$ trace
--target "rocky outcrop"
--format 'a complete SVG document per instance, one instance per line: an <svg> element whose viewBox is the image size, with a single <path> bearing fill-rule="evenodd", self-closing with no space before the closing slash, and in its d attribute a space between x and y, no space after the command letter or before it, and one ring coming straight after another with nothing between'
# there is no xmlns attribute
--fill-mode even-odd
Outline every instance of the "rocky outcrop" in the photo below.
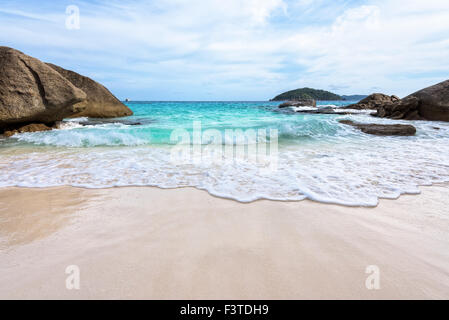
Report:
<svg viewBox="0 0 449 320"><path fill-rule="evenodd" d="M344 107L344 109L366 109L377 110L377 113L373 116L385 118L407 120L449 121L449 80L421 90L401 99L395 96L390 96L382 94L373 94L356 104Z"/></svg>
<svg viewBox="0 0 449 320"><path fill-rule="evenodd" d="M419 110L420 102L418 98L414 97L408 97L393 103L387 103L378 107L377 112L374 116L383 118L387 118L399 120L426 120L420 114Z"/></svg>
<svg viewBox="0 0 449 320"><path fill-rule="evenodd" d="M394 103L400 100L397 96L390 96L383 94L379 93L375 93L360 101L359 103L343 107L343 109L369 110L376 110L380 107L386 104L393 103Z"/></svg>
<svg viewBox="0 0 449 320"><path fill-rule="evenodd" d="M6 137L10 137L16 134L21 133L34 132L45 131L49 131L53 129L44 124L31 124L12 130L7 130L4 132L4 136Z"/></svg>
<svg viewBox="0 0 449 320"><path fill-rule="evenodd" d="M303 99L301 100L289 101L279 105L279 108L296 107L305 107L303 106L312 107L316 107L317 105L316 100L310 99Z"/></svg>
<svg viewBox="0 0 449 320"><path fill-rule="evenodd" d="M85 106L78 104L86 100L86 94L67 80L52 68L37 59L31 57L11 48L5 47L0 47L0 132L5 131L5 129L13 127L17 128L32 123L41 123L50 124L83 111Z"/></svg>
<svg viewBox="0 0 449 320"><path fill-rule="evenodd" d="M449 121L449 79L436 85L424 89L414 93L399 101L394 103L388 103L383 105L378 108L378 112L376 116L396 119L415 120L448 121Z"/></svg>
<svg viewBox="0 0 449 320"><path fill-rule="evenodd" d="M417 130L414 126L409 125L395 124L391 125L371 124L363 124L354 122L350 120L341 120L340 123L358 128L358 129L367 134L383 136L411 136L415 135Z"/></svg>
<svg viewBox="0 0 449 320"><path fill-rule="evenodd" d="M76 87L87 93L87 99L78 105L83 111L75 116L79 117L110 118L130 116L134 113L130 109L121 102L107 89L96 81L72 71L64 69L58 66L48 63L47 65L51 67L69 81Z"/></svg>

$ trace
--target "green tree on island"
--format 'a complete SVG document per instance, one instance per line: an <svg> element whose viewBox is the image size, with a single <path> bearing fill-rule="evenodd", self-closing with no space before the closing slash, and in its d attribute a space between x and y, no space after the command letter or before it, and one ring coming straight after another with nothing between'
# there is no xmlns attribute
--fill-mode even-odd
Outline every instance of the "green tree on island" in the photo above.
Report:
<svg viewBox="0 0 449 320"><path fill-rule="evenodd" d="M271 101L282 101L295 100L312 99L320 101L324 100L335 101L339 101L344 99L340 96L331 92L323 90L319 90L310 88L303 88L300 89L289 91L279 95Z"/></svg>

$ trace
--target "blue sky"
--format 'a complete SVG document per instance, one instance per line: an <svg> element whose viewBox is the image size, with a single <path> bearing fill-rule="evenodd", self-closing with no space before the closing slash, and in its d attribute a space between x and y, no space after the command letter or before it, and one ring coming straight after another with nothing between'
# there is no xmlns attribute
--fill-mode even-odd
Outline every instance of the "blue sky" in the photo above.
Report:
<svg viewBox="0 0 449 320"><path fill-rule="evenodd" d="M53 1L16 1L2 0L0 6L0 45L13 47L38 58L87 75L104 84L121 99L129 97L135 100L267 100L284 91L306 86L334 91L340 94L365 94L380 92L402 96L449 78L449 1L445 0L220 0L165 0L143 1L139 0ZM70 30L66 28L66 7L75 4L80 10L80 29Z"/></svg>

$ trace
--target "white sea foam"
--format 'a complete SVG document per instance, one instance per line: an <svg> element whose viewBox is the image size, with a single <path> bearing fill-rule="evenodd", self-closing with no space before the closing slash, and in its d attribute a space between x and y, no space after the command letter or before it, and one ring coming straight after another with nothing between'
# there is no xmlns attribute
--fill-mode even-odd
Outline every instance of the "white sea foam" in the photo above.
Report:
<svg viewBox="0 0 449 320"><path fill-rule="evenodd" d="M309 111L315 111L319 109L317 107L309 106L292 106L289 108L295 112L297 112L304 111L302 112Z"/></svg>
<svg viewBox="0 0 449 320"><path fill-rule="evenodd" d="M367 110L349 109L341 109L338 108L334 109L334 112L339 113L344 113L361 114L373 114L377 113L377 110Z"/></svg>
<svg viewBox="0 0 449 320"><path fill-rule="evenodd" d="M326 105L319 105L320 108L337 108L339 107L333 104L328 104Z"/></svg>
<svg viewBox="0 0 449 320"><path fill-rule="evenodd" d="M87 117L81 117L77 118L70 118L63 121L65 122L80 122L87 121L90 119Z"/></svg>
<svg viewBox="0 0 449 320"><path fill-rule="evenodd" d="M0 149L0 187L16 186L27 187L46 187L66 185L90 188L100 188L120 186L155 186L163 188L173 188L189 186L205 190L214 195L246 202L262 199L283 200L301 200L307 198L319 201L354 206L375 206L380 198L396 198L405 193L419 194L419 185L428 185L439 182L449 181L449 125L444 123L414 122L418 129L417 137L380 137L365 135L351 127L338 124L337 119L319 122L322 127L312 122L305 122L299 133L298 128L288 127L280 129L284 134L303 134L307 132L317 140L283 146L279 151L278 171L263 175L256 164L246 161L235 161L229 158L218 164L208 161L192 164L178 164L170 161L170 147L148 145L147 141L125 132L109 132L103 135L93 132L89 139L88 144L128 147L67 148L67 146L81 146L86 136L75 129L49 133L19 134L19 140L41 145L64 146L63 148L37 147L14 149ZM371 122L390 124L390 120L369 118ZM352 116L355 120L363 122L363 116ZM319 136L320 129L331 134Z"/></svg>
<svg viewBox="0 0 449 320"><path fill-rule="evenodd" d="M21 142L31 143L37 145L43 145L63 147L85 147L108 146L136 146L148 144L148 141L145 139L127 132L106 130L102 135L101 128L99 128L94 131L89 132L77 130L79 127L75 124L72 128L68 127L58 130L54 130L49 134L48 132L24 133L15 135L14 138Z"/></svg>
<svg viewBox="0 0 449 320"><path fill-rule="evenodd" d="M58 124L57 129L60 130L69 130L74 129L81 128L84 126L79 123L80 122L74 121L66 121Z"/></svg>
<svg viewBox="0 0 449 320"><path fill-rule="evenodd" d="M369 114L374 114L378 111L374 110L368 110L348 109L342 109L339 107L335 105L329 104L331 105L320 105L319 107L307 106L293 106L289 107L292 111L296 112L300 112L315 111L326 108L332 108L335 113L342 113L361 114L366 114L371 115Z"/></svg>

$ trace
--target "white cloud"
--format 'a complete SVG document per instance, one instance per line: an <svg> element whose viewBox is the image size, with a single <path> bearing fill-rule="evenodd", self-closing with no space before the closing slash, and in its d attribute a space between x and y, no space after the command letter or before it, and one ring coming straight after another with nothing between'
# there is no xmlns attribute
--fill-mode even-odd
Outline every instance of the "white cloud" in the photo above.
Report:
<svg viewBox="0 0 449 320"><path fill-rule="evenodd" d="M266 23L266 21L271 15L273 11L281 9L285 15L287 12L287 6L283 0L247 0L243 2L248 5L248 6L252 21L256 23L260 24Z"/></svg>
<svg viewBox="0 0 449 320"><path fill-rule="evenodd" d="M155 99L211 99L202 92L212 92L215 99L266 99L285 89L292 89L303 85L322 88L345 88L343 93L369 93L375 86L380 91L402 95L449 76L449 0L409 0L405 6L402 0L382 0L362 1L336 0L331 2L322 0L190 0L122 1L112 0L95 5L78 1L81 11L81 31L69 31L64 28L65 8L48 5L42 10L29 3L19 5L7 0L0 12L7 13L0 21L0 39L3 44L17 47L29 53L91 75L104 82L120 95L127 96L129 91L140 90L140 98ZM165 87L172 87L177 97L167 96Z"/></svg>
<svg viewBox="0 0 449 320"><path fill-rule="evenodd" d="M359 7L351 9L346 10L341 16L339 16L333 26L333 32L353 32L361 26L368 29L375 29L379 27L379 21L380 11L379 7L375 6L368 6L364 5Z"/></svg>
<svg viewBox="0 0 449 320"><path fill-rule="evenodd" d="M0 13L26 18L50 22L56 22L56 19L50 15L46 14L35 14L31 12L25 12L21 10L4 8L0 8Z"/></svg>

